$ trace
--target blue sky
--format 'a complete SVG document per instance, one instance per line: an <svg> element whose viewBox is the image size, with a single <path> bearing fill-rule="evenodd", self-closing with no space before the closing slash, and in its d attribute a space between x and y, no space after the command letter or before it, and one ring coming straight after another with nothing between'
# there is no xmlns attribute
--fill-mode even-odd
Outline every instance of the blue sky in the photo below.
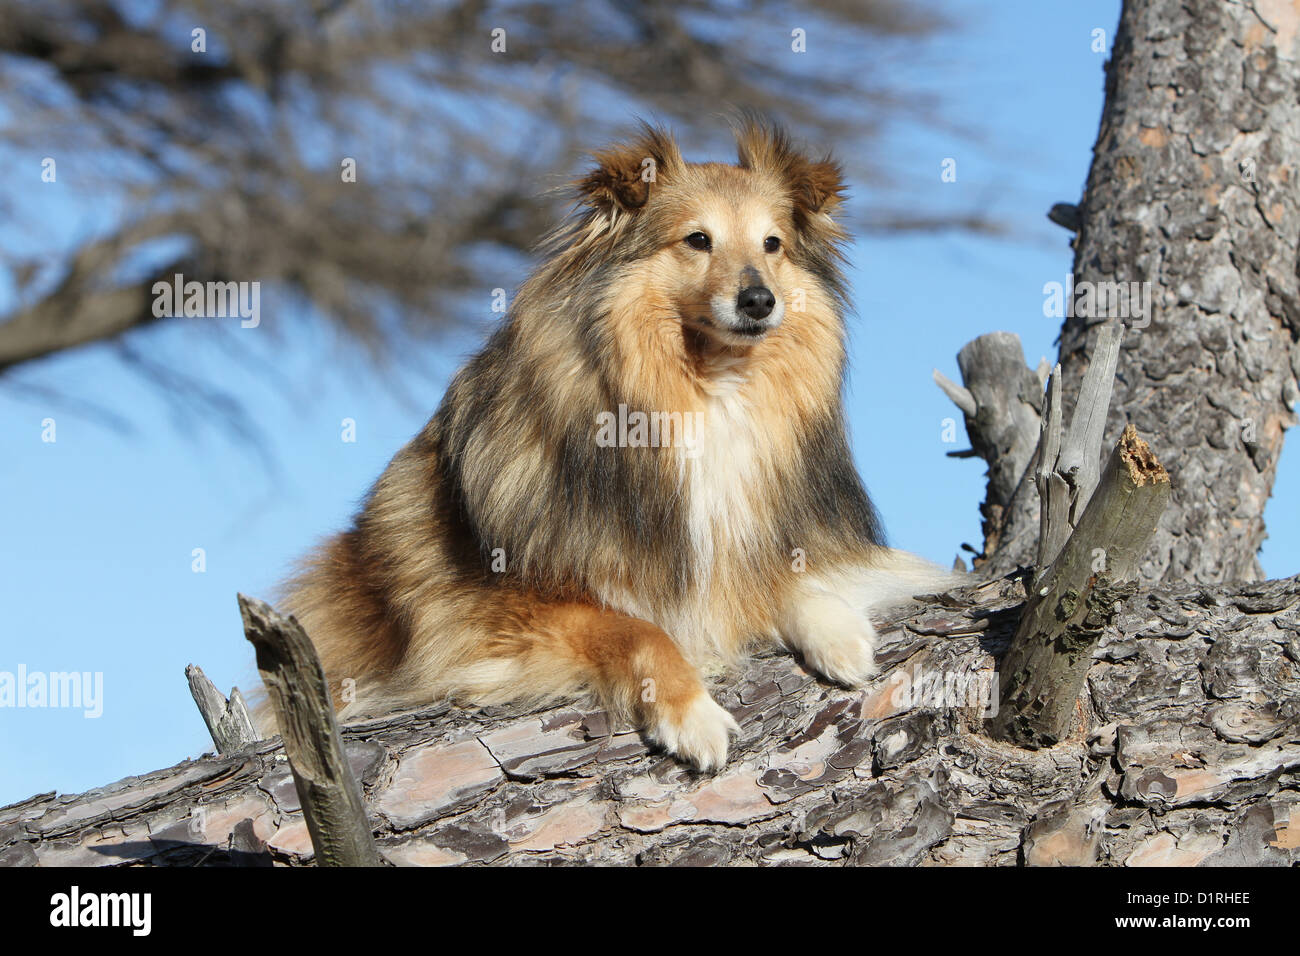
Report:
<svg viewBox="0 0 1300 956"><path fill-rule="evenodd" d="M23 368L0 385L0 499L6 502L0 550L0 670L103 672L103 716L90 720L74 709L0 709L0 805L46 790L77 791L193 757L211 746L182 674L187 663L200 664L224 691L258 682L234 602L236 591L269 598L293 561L322 536L340 528L391 455L421 426L440 399L447 377L475 347L482 329L469 329L419 357L428 374L393 379L306 322L264 312L262 330L240 330L236 319L217 337L199 320L176 322L135 342L153 357L239 394L268 438L275 465L269 469L217 428L178 417L157 391L120 363L110 347L92 347ZM965 341L1002 328L1021 335L1029 363L1054 355L1059 321L1042 316L1043 283L1064 280L1072 264L1066 233L1043 218L1052 202L1077 200L1086 176L1101 109L1104 55L1091 51L1093 29L1105 29L1108 46L1117 21L1119 0L1071 3L1014 2L950 4L965 25L938 46L944 70L932 82L952 117L978 131L976 138L910 129L888 147L897 194L935 198L930 190L948 190L954 207L975 205L1010 222L1018 236L1010 241L952 234L861 240L851 250L854 319L848 407L855 457L895 544L948 564L964 540L978 545L983 462L945 458L945 452L966 447L960 427L955 445L942 442L942 421L960 416L929 380L933 366L957 380L955 354ZM1300 465L1294 437L1282 459L1262 561L1270 577L1300 571L1300 536L1286 516L1300 500ZM47 239L85 227L86 215L70 211L51 192ZM124 414L133 429L124 435L81 415L68 396ZM44 196L9 172L7 186L39 204ZM275 363L288 387L270 387L263 363ZM957 161L957 182L940 182L941 162ZM344 418L356 421L356 442L340 440ZM46 418L55 419L56 442L41 441ZM195 548L205 551L206 571L192 571ZM66 397L40 397L23 386L43 386Z"/></svg>

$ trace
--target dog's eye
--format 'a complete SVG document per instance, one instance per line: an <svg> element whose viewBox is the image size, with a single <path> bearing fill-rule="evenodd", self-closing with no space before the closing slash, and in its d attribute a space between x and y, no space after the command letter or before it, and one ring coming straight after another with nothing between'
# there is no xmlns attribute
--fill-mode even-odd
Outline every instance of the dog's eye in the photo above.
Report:
<svg viewBox="0 0 1300 956"><path fill-rule="evenodd" d="M709 251L711 248L711 240L704 232L694 232L685 237L685 242L692 248L701 251Z"/></svg>
<svg viewBox="0 0 1300 956"><path fill-rule="evenodd" d="M781 240L777 237L771 236L764 239L764 248L766 253L773 253L779 250L781 246Z"/></svg>

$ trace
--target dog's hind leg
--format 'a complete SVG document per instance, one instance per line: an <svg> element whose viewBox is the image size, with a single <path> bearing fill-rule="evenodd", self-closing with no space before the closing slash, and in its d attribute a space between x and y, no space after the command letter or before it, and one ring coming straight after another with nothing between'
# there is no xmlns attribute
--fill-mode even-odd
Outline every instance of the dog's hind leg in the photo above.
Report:
<svg viewBox="0 0 1300 956"><path fill-rule="evenodd" d="M496 633L477 661L459 670L454 681L468 698L483 701L526 698L541 699L591 692L611 711L635 722L656 745L702 770L718 769L725 763L729 736L740 729L730 714L712 699L695 668L687 662L669 635L649 622L582 602L536 602L520 607L511 616L513 624L508 633Z"/></svg>

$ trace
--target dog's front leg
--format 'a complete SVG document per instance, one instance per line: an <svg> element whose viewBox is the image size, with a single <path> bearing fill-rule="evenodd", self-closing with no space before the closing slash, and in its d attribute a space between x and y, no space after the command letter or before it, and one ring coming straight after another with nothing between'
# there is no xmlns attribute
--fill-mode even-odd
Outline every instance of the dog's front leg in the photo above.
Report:
<svg viewBox="0 0 1300 956"><path fill-rule="evenodd" d="M670 753L702 770L716 770L726 763L729 737L740 730L733 717L713 700L696 670L684 657L670 636L652 623L608 609L572 602L536 602L517 614L515 629L497 634L494 652L505 686L477 687L478 692L492 698L510 698L512 689L520 694L569 693L580 688L593 691L606 707L637 724L651 740ZM490 666L485 671L497 673L498 669Z"/></svg>

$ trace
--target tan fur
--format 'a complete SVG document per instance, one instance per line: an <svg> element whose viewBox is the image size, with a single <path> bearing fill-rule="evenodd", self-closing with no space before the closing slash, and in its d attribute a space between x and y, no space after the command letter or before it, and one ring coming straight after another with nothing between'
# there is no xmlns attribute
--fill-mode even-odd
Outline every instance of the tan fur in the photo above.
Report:
<svg viewBox="0 0 1300 956"><path fill-rule="evenodd" d="M545 701L586 693L643 727L663 747L704 768L720 766L735 722L709 698L697 669L726 667L757 641L783 641L832 678L854 684L871 677L874 634L865 612L905 590L948 577L936 568L884 548L873 511L848 456L840 397L845 358L839 226L833 221L843 192L837 165L804 157L779 131L751 121L738 131L739 165L686 163L668 135L654 129L597 155L598 166L578 184L582 208L546 245L547 258L521 290L502 329L453 381L434 419L389 464L350 530L326 543L288 588L287 603L317 644L337 702L350 714L419 704L446 695L468 702ZM683 425L664 447L604 447L598 440L597 418L619 408L696 416L703 429L693 450ZM730 304L746 283L770 290L777 303L762 332L742 335L726 323L743 320ZM707 253L683 241L697 231L710 237Z"/></svg>

